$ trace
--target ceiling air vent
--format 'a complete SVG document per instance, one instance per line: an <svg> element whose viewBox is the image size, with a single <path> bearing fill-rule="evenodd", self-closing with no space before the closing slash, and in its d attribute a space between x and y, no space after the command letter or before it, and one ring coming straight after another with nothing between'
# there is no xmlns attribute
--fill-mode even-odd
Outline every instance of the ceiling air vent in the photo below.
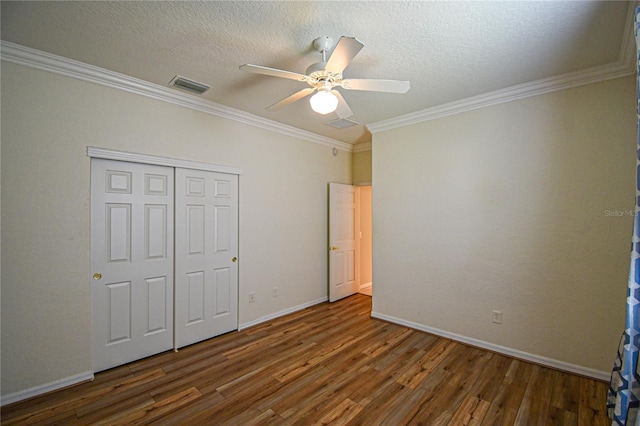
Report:
<svg viewBox="0 0 640 426"><path fill-rule="evenodd" d="M361 124L348 119L337 119L326 123L324 123L328 125L335 128L341 129Z"/></svg>
<svg viewBox="0 0 640 426"><path fill-rule="evenodd" d="M208 90L210 86L191 80L181 76L176 75L170 82L169 85L201 95Z"/></svg>

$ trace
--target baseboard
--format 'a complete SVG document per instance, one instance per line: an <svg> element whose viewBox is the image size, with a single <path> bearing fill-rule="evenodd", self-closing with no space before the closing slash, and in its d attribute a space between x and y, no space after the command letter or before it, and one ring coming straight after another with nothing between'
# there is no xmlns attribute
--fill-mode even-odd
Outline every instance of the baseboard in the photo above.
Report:
<svg viewBox="0 0 640 426"><path fill-rule="evenodd" d="M371 317L443 337L462 343L477 347L534 363L555 369L564 371L606 382L610 380L610 372L596 370L573 364L537 355L476 339L442 330L372 311Z"/></svg>
<svg viewBox="0 0 640 426"><path fill-rule="evenodd" d="M368 287L372 287L372 282L366 282L368 283L364 283L360 284L359 289L361 290Z"/></svg>
<svg viewBox="0 0 640 426"><path fill-rule="evenodd" d="M308 307L312 306L328 301L328 297L325 296L321 298L298 305L275 313L267 315L251 321L239 324L238 331L240 331L248 328L265 322L271 320L287 315L294 312L302 310Z"/></svg>
<svg viewBox="0 0 640 426"><path fill-rule="evenodd" d="M0 406L6 405L57 390L83 382L94 380L94 373L91 371L87 371L75 375L42 385L34 387L7 395L0 398Z"/></svg>

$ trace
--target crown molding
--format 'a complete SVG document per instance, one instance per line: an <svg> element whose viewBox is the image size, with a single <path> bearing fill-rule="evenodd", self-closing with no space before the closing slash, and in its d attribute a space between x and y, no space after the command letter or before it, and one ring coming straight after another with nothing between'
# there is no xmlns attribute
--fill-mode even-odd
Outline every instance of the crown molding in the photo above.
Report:
<svg viewBox="0 0 640 426"><path fill-rule="evenodd" d="M632 75L635 73L635 69L631 68L624 62L617 62L584 70L526 83L444 104L367 125L368 130L373 134L392 129L411 125L431 120L504 103L518 100L547 93Z"/></svg>
<svg viewBox="0 0 640 426"><path fill-rule="evenodd" d="M342 150L352 152L352 144L330 138L267 119L210 101L204 100L188 94L179 93L168 88L77 61L30 48L6 41L0 41L0 60L61 75L156 99L216 116L236 121L256 127Z"/></svg>
<svg viewBox="0 0 640 426"><path fill-rule="evenodd" d="M372 149L372 142L366 142L368 143L363 143L357 144L353 146L353 153L371 151Z"/></svg>
<svg viewBox="0 0 640 426"><path fill-rule="evenodd" d="M616 62L590 68L585 70L563 74L548 78L530 82L436 106L422 110L373 123L367 125L368 130L373 134L392 129L411 125L431 120L521 99L570 88L628 76L636 73L636 54L635 37L632 24L634 20L635 9L640 3L632 0L629 4L627 15L628 26L626 24L618 58Z"/></svg>
<svg viewBox="0 0 640 426"><path fill-rule="evenodd" d="M634 30L635 26L635 9L640 6L640 1L630 1L629 3L627 15L627 24L624 31L618 62L627 66L637 72L637 68L636 64L637 58L637 48Z"/></svg>

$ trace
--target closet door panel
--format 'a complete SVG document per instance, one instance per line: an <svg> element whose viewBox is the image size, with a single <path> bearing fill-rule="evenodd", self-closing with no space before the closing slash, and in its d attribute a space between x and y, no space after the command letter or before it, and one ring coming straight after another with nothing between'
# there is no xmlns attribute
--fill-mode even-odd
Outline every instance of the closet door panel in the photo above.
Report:
<svg viewBox="0 0 640 426"><path fill-rule="evenodd" d="M100 159L93 158L91 162L91 261L92 273L91 290L93 341L93 367L96 372L164 351L173 348L173 254L174 168Z"/></svg>
<svg viewBox="0 0 640 426"><path fill-rule="evenodd" d="M177 348L210 338L237 329L238 323L238 175L183 169L176 169L176 216L175 235L176 241L175 258L175 344ZM194 285L194 276L198 276L198 285Z"/></svg>

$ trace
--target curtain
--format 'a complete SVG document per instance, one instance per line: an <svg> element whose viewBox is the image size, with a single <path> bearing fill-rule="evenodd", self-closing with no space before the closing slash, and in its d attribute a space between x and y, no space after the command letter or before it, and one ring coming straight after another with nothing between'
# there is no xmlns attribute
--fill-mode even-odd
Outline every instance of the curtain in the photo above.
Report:
<svg viewBox="0 0 640 426"><path fill-rule="evenodd" d="M638 413L640 402L640 372L638 368L638 361L640 338L640 79L637 84L638 116L638 138L636 184L636 201L634 225L632 238L631 259L627 294L625 330L621 338L612 372L607 404L608 415L613 420L612 425L630 425L640 426L640 417ZM640 6L635 11L635 32L637 52L636 65L640 70Z"/></svg>

